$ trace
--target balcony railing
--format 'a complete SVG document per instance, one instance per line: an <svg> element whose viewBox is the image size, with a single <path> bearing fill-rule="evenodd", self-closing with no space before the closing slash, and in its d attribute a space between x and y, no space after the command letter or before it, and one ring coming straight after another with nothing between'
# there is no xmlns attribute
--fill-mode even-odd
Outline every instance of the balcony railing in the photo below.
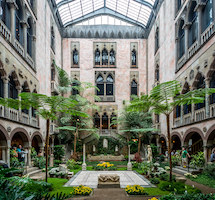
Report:
<svg viewBox="0 0 215 200"><path fill-rule="evenodd" d="M3 23L0 19L0 32L1 34L7 41L11 42L11 35L10 31L4 23L4 21Z"/></svg>
<svg viewBox="0 0 215 200"><path fill-rule="evenodd" d="M188 58L192 57L196 52L198 49L198 41L194 42L194 43L188 50Z"/></svg>
<svg viewBox="0 0 215 200"><path fill-rule="evenodd" d="M0 105L0 117L4 117L4 106Z"/></svg>
<svg viewBox="0 0 215 200"><path fill-rule="evenodd" d="M181 125L181 118L179 117L177 118L175 118L174 121L174 126L177 127Z"/></svg>
<svg viewBox="0 0 215 200"><path fill-rule="evenodd" d="M26 61L27 61L29 65L31 65L32 68L34 68L34 62L30 55L28 53L26 56Z"/></svg>
<svg viewBox="0 0 215 200"><path fill-rule="evenodd" d="M215 117L215 104L211 104L213 105L210 105L210 117Z"/></svg>
<svg viewBox="0 0 215 200"><path fill-rule="evenodd" d="M190 113L186 114L183 116L183 123L184 125L192 123L191 122L191 120L192 114Z"/></svg>
<svg viewBox="0 0 215 200"><path fill-rule="evenodd" d="M53 122L50 126L50 132L51 134L58 133L59 133L59 129L56 129L59 127L54 123Z"/></svg>
<svg viewBox="0 0 215 200"><path fill-rule="evenodd" d="M9 108L9 119L13 120L14 121L20 121L18 120L19 118L19 113L18 115L19 111L15 109Z"/></svg>
<svg viewBox="0 0 215 200"><path fill-rule="evenodd" d="M204 44L212 35L215 31L214 28L214 24L213 23L202 33L201 38L201 44Z"/></svg>
<svg viewBox="0 0 215 200"><path fill-rule="evenodd" d="M195 120L196 122L201 121L205 119L205 108L201 108L201 109L195 111Z"/></svg>
<svg viewBox="0 0 215 200"><path fill-rule="evenodd" d="M22 123L27 124L29 124L29 115L25 113L22 113Z"/></svg>
<svg viewBox="0 0 215 200"><path fill-rule="evenodd" d="M99 129L99 134L102 136L107 136L116 135L117 131L117 129L101 129L100 131Z"/></svg>
<svg viewBox="0 0 215 200"><path fill-rule="evenodd" d="M14 45L15 49L19 52L18 53L24 57L24 49L17 39L14 39Z"/></svg>
<svg viewBox="0 0 215 200"><path fill-rule="evenodd" d="M185 55L184 55L178 60L177 65L177 70L181 68L184 64L186 60L185 57Z"/></svg>
<svg viewBox="0 0 215 200"><path fill-rule="evenodd" d="M35 127L39 127L39 122L37 118L32 117L31 120L31 125Z"/></svg>

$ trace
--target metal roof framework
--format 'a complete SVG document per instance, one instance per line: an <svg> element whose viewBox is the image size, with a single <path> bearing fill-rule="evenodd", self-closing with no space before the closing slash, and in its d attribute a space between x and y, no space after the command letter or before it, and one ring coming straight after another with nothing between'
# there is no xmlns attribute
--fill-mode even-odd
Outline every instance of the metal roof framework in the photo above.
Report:
<svg viewBox="0 0 215 200"><path fill-rule="evenodd" d="M63 27L66 27L70 25L74 25L82 22L86 20L91 19L97 16L108 15L119 19L133 25L139 26L143 28L147 28L154 14L154 10L159 0L54 0L55 13L58 17Z"/></svg>

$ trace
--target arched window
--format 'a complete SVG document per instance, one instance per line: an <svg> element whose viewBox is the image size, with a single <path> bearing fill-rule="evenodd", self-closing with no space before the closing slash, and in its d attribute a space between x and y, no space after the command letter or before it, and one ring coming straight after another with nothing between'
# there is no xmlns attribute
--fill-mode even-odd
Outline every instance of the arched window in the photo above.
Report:
<svg viewBox="0 0 215 200"><path fill-rule="evenodd" d="M100 52L98 48L95 50L95 65L100 65Z"/></svg>
<svg viewBox="0 0 215 200"><path fill-rule="evenodd" d="M76 95L79 94L79 91L77 87L81 84L80 83L79 81L75 79L72 84L72 95Z"/></svg>
<svg viewBox="0 0 215 200"><path fill-rule="evenodd" d="M137 63L137 61L136 58L137 60L136 50L134 49L133 48L131 57L132 63L132 67L136 67Z"/></svg>
<svg viewBox="0 0 215 200"><path fill-rule="evenodd" d="M51 26L51 47L54 52L55 46L55 33L54 28L55 27Z"/></svg>
<svg viewBox="0 0 215 200"><path fill-rule="evenodd" d="M177 118L181 116L181 106L179 105L178 104L175 108L175 118ZM176 95L177 96L180 94Z"/></svg>
<svg viewBox="0 0 215 200"><path fill-rule="evenodd" d="M30 0L30 1L31 8L35 8L34 7L35 0Z"/></svg>
<svg viewBox="0 0 215 200"><path fill-rule="evenodd" d="M159 66L157 64L155 71L155 82L158 82L160 77L160 75Z"/></svg>
<svg viewBox="0 0 215 200"><path fill-rule="evenodd" d="M111 75L108 75L106 83L106 95L112 96L113 94L113 79Z"/></svg>
<svg viewBox="0 0 215 200"><path fill-rule="evenodd" d="M55 71L55 67L56 66L52 65L51 70L51 81L55 81L55 77L56 73Z"/></svg>
<svg viewBox="0 0 215 200"><path fill-rule="evenodd" d="M9 29L10 29L10 11L9 4L5 2L7 1L5 0L0 0L0 18Z"/></svg>
<svg viewBox="0 0 215 200"><path fill-rule="evenodd" d="M185 51L185 33L183 28L184 24L184 23L183 19L180 23L178 37L179 35L179 46L178 59L179 59L184 55Z"/></svg>
<svg viewBox="0 0 215 200"><path fill-rule="evenodd" d="M97 78L96 83L96 85L99 90L99 92L97 89L97 95L104 95L104 80L102 76L100 74Z"/></svg>
<svg viewBox="0 0 215 200"><path fill-rule="evenodd" d="M215 88L215 73L214 71L211 77L210 84L210 88ZM215 94L214 92L211 96L210 94L210 104L214 104L215 102Z"/></svg>
<svg viewBox="0 0 215 200"><path fill-rule="evenodd" d="M4 98L4 83L0 75L0 97Z"/></svg>
<svg viewBox="0 0 215 200"><path fill-rule="evenodd" d="M17 7L15 17L16 17L15 26L16 39L20 42L20 43L22 46L24 41L23 38L23 29L21 23L23 16L23 12L20 0L16 0Z"/></svg>
<svg viewBox="0 0 215 200"><path fill-rule="evenodd" d="M114 121L115 121L117 116L113 113L112 114L110 120L112 130L113 129L117 129L117 125L116 124L112 124L113 122Z"/></svg>
<svg viewBox="0 0 215 200"><path fill-rule="evenodd" d="M205 79L201 74L198 79L198 83L196 85L196 89L200 89L203 88L201 89L205 88ZM195 105L195 109L197 110L202 108L205 107L205 100L203 103L199 103Z"/></svg>
<svg viewBox="0 0 215 200"><path fill-rule="evenodd" d="M159 123L160 121L160 116L157 114L155 114L155 123Z"/></svg>
<svg viewBox="0 0 215 200"><path fill-rule="evenodd" d="M17 99L18 97L18 90L15 88L17 87L15 81L14 81L12 76L9 76L8 91L8 97L13 99Z"/></svg>
<svg viewBox="0 0 215 200"><path fill-rule="evenodd" d="M212 0L203 0L206 2L206 6L203 8L202 13L202 32L204 32L209 25L213 22L213 10L212 6L213 8Z"/></svg>
<svg viewBox="0 0 215 200"><path fill-rule="evenodd" d="M29 26L27 30L27 52L32 58L32 41L33 37L32 39L33 35L33 26L32 21L29 17L28 22L28 24Z"/></svg>
<svg viewBox="0 0 215 200"><path fill-rule="evenodd" d="M98 113L95 113L94 118L94 126L95 128L99 128L100 126L100 117Z"/></svg>
<svg viewBox="0 0 215 200"><path fill-rule="evenodd" d="M22 87L22 92L30 92L27 82L25 82ZM22 112L26 114L30 113L29 112L28 109L22 109Z"/></svg>
<svg viewBox="0 0 215 200"><path fill-rule="evenodd" d="M189 47L197 40L198 36L198 21L197 12L195 10L196 4L197 6L196 1L192 1L191 7L189 13L189 21L191 24L189 30L189 39L188 37L189 41L188 39L189 43Z"/></svg>
<svg viewBox="0 0 215 200"><path fill-rule="evenodd" d="M102 117L102 129L108 129L109 125L108 121L108 117L107 113L104 113Z"/></svg>
<svg viewBox="0 0 215 200"><path fill-rule="evenodd" d="M73 51L73 65L78 65L79 63L79 54L77 49L75 48Z"/></svg>
<svg viewBox="0 0 215 200"><path fill-rule="evenodd" d="M32 117L36 118L36 109L32 107ZM33 93L37 93L36 89L35 91L34 89Z"/></svg>
<svg viewBox="0 0 215 200"><path fill-rule="evenodd" d="M191 112L191 109L192 105L191 104L187 105L189 104L185 104L183 107L183 111L184 115L185 115ZM190 90L190 88L187 82L186 83L184 87L184 90L181 92L184 94L188 93Z"/></svg>
<svg viewBox="0 0 215 200"><path fill-rule="evenodd" d="M155 51L156 53L159 48L159 27L157 27L155 35Z"/></svg>
<svg viewBox="0 0 215 200"><path fill-rule="evenodd" d="M110 55L110 65L115 65L115 51L112 49L111 48Z"/></svg>
<svg viewBox="0 0 215 200"><path fill-rule="evenodd" d="M138 91L137 86L138 88L137 83L135 80L132 80L131 85L131 95L137 95Z"/></svg>
<svg viewBox="0 0 215 200"><path fill-rule="evenodd" d="M105 47L102 51L102 65L108 65L108 52L106 48Z"/></svg>

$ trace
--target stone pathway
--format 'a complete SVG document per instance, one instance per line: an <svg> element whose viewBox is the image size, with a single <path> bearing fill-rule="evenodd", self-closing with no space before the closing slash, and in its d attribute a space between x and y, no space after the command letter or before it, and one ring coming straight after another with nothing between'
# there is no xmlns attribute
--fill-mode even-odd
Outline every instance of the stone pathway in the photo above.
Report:
<svg viewBox="0 0 215 200"><path fill-rule="evenodd" d="M88 186L92 188L97 188L98 182L98 176L101 174L116 174L120 176L120 186L121 188L125 188L128 185L140 185L144 187L153 187L153 185L144 177L133 171L81 171L78 173L65 184L64 186L76 186L83 185Z"/></svg>

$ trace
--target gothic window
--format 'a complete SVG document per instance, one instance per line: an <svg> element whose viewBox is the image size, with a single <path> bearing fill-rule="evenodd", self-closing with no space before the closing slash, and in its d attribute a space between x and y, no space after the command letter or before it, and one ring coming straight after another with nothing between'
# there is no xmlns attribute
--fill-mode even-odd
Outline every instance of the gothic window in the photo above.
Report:
<svg viewBox="0 0 215 200"><path fill-rule="evenodd" d="M102 117L102 129L108 129L109 125L108 121L108 117L107 113L104 113Z"/></svg>
<svg viewBox="0 0 215 200"><path fill-rule="evenodd" d="M156 53L159 48L159 28L157 27L155 35L155 51Z"/></svg>
<svg viewBox="0 0 215 200"><path fill-rule="evenodd" d="M18 97L18 90L15 88L17 87L15 81L14 81L12 76L9 76L8 91L8 97L13 99L17 99Z"/></svg>
<svg viewBox="0 0 215 200"><path fill-rule="evenodd" d="M180 23L179 30L179 35L178 33L179 39L179 48L178 59L179 59L184 55L185 51L185 33L183 28L184 24L184 23L183 19Z"/></svg>
<svg viewBox="0 0 215 200"><path fill-rule="evenodd" d="M131 85L131 95L138 95L138 89L137 82L134 80L132 80Z"/></svg>
<svg viewBox="0 0 215 200"><path fill-rule="evenodd" d="M31 20L29 17L28 22L28 24L29 26L27 30L27 52L32 58L32 41L33 37L32 39L33 35L33 25Z"/></svg>
<svg viewBox="0 0 215 200"><path fill-rule="evenodd" d="M108 75L106 83L106 95L113 96L113 79L111 75Z"/></svg>
<svg viewBox="0 0 215 200"><path fill-rule="evenodd" d="M189 44L189 48L197 39L198 37L198 21L197 12L195 10L196 4L197 6L196 1L192 1L191 7L189 13L189 21L191 24L189 28L189 36L188 40Z"/></svg>
<svg viewBox="0 0 215 200"><path fill-rule="evenodd" d="M175 109L175 118L177 118L181 116L181 106L179 105L177 105ZM176 95L177 96L180 94Z"/></svg>
<svg viewBox="0 0 215 200"><path fill-rule="evenodd" d="M159 67L157 64L155 71L155 82L158 82L160 78L160 74Z"/></svg>
<svg viewBox="0 0 215 200"><path fill-rule="evenodd" d="M98 48L95 50L95 65L100 65L100 52Z"/></svg>
<svg viewBox="0 0 215 200"><path fill-rule="evenodd" d="M155 123L159 123L160 122L160 118L158 114L155 114Z"/></svg>
<svg viewBox="0 0 215 200"><path fill-rule="evenodd" d="M72 84L72 95L76 95L79 94L78 85L79 87L80 83L79 81L75 79Z"/></svg>
<svg viewBox="0 0 215 200"><path fill-rule="evenodd" d="M110 55L110 65L115 65L115 51L112 49L111 48Z"/></svg>
<svg viewBox="0 0 215 200"><path fill-rule="evenodd" d="M100 117L98 113L95 113L94 118L94 126L95 128L99 128L100 126Z"/></svg>
<svg viewBox="0 0 215 200"><path fill-rule="evenodd" d="M215 88L215 73L214 71L211 77L210 84L210 88ZM214 92L211 96L210 94L210 104L214 104L215 102L215 94Z"/></svg>
<svg viewBox="0 0 215 200"><path fill-rule="evenodd" d="M16 39L20 42L21 45L23 45L23 29L21 23L23 16L23 12L20 0L16 0L17 7L15 15L15 35Z"/></svg>
<svg viewBox="0 0 215 200"><path fill-rule="evenodd" d="M104 95L104 80L102 76L100 75L99 75L96 81L96 85L99 90L99 92L97 89L97 95L101 95L99 96Z"/></svg>
<svg viewBox="0 0 215 200"><path fill-rule="evenodd" d="M108 52L106 48L105 47L102 51L102 65L108 65Z"/></svg>
<svg viewBox="0 0 215 200"><path fill-rule="evenodd" d="M35 0L30 0L30 1L31 8L35 8L34 7Z"/></svg>
<svg viewBox="0 0 215 200"><path fill-rule="evenodd" d="M9 6L6 2L6 0L0 0L0 18L9 29L10 29L10 10Z"/></svg>
<svg viewBox="0 0 215 200"><path fill-rule="evenodd" d="M1 77L0 78L0 97L4 98L4 83Z"/></svg>
<svg viewBox="0 0 215 200"><path fill-rule="evenodd" d="M133 49L131 55L132 53L131 57L132 63L132 67L136 67L137 65L137 54L135 49Z"/></svg>
<svg viewBox="0 0 215 200"><path fill-rule="evenodd" d="M116 119L117 116L113 113L112 114L110 120L112 130L113 129L117 129L117 125L116 124L112 124Z"/></svg>
<svg viewBox="0 0 215 200"><path fill-rule="evenodd" d="M54 81L55 79L55 67L53 65L51 68L51 81Z"/></svg>
<svg viewBox="0 0 215 200"><path fill-rule="evenodd" d="M36 118L36 109L32 107L31 109L32 111L32 117ZM36 89L35 91L34 89L33 93L37 93Z"/></svg>
<svg viewBox="0 0 215 200"><path fill-rule="evenodd" d="M191 112L191 104L187 105L189 104L185 104L183 107L183 114L185 115ZM190 90L188 83L186 83L184 87L184 89L182 93L185 94L189 92Z"/></svg>
<svg viewBox="0 0 215 200"><path fill-rule="evenodd" d="M79 65L79 54L77 49L75 48L73 51L73 65Z"/></svg>
<svg viewBox="0 0 215 200"><path fill-rule="evenodd" d="M209 25L213 22L213 11L212 0L204 0L206 4L207 5L203 8L202 13L202 32L204 32Z"/></svg>
<svg viewBox="0 0 215 200"><path fill-rule="evenodd" d="M200 74L198 78L198 81L196 85L196 89L200 89L203 88L201 89L205 88L205 78ZM195 105L195 109L197 110L205 107L205 100L203 103L199 103Z"/></svg>
<svg viewBox="0 0 215 200"><path fill-rule="evenodd" d="M55 27L51 26L51 47L54 52L55 49L55 35L54 28Z"/></svg>
<svg viewBox="0 0 215 200"><path fill-rule="evenodd" d="M22 92L30 92L27 82L25 82L22 87ZM28 109L22 109L22 112L26 114L30 113L29 112Z"/></svg>

